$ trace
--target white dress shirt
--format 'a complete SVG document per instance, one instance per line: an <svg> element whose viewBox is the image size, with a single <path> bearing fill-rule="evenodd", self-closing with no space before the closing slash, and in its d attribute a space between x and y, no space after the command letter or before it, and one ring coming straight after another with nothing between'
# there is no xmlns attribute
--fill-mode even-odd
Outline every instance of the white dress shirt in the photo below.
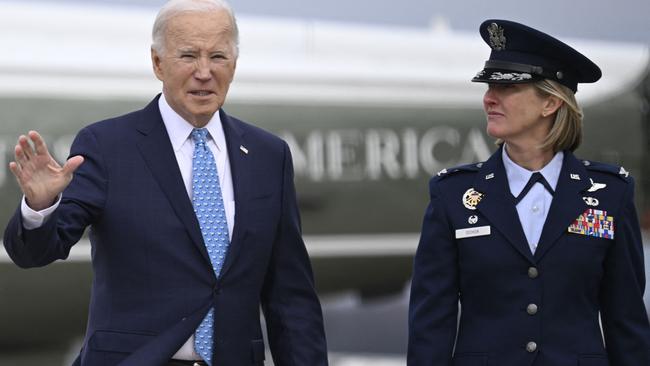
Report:
<svg viewBox="0 0 650 366"><path fill-rule="evenodd" d="M534 254L539 243L543 227L550 208L553 197L541 183L537 182L516 206L520 221L531 251ZM510 159L505 145L502 154L502 159L504 164L510 191L515 198L521 193L534 172L526 169L518 165ZM556 153L552 160L539 171L555 192L563 162L563 151Z"/></svg>
<svg viewBox="0 0 650 366"><path fill-rule="evenodd" d="M191 137L191 133L194 127L174 111L167 102L163 93L159 100L159 109L173 148L175 155L189 198L192 198L192 158L194 150L194 143ZM212 118L205 127L209 132L207 144L214 156L218 171L230 239L232 239L234 225L235 207L232 177L228 156L225 136L218 111ZM53 206L40 211L35 211L27 206L25 198L22 199L21 208L23 219L23 227L27 229L34 229L39 227L50 217L52 212L58 207L60 200L60 195L57 201ZM191 360L198 360L202 358L194 351L194 335L192 335L173 357L174 359Z"/></svg>

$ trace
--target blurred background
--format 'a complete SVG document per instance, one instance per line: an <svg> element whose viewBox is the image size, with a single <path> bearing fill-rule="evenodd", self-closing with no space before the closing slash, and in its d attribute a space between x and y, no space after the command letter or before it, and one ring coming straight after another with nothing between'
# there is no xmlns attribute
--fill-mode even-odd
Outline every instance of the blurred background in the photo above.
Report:
<svg viewBox="0 0 650 366"><path fill-rule="evenodd" d="M313 262L318 290L323 304L332 365L405 365L408 286L423 213L428 200L427 180L442 168L486 159L496 147L485 133L481 98L486 86L469 82L490 55L476 28L484 19L497 18L519 21L561 38L594 60L603 70L603 79L596 84L581 86L577 96L585 111L585 141L577 156L623 165L637 180L637 205L644 230L650 229L649 103L650 99L650 3L646 0L586 0L527 3L519 1L361 0L230 0L238 18L241 35L238 68L225 108L228 112L281 135L291 145L306 244ZM141 108L161 90L151 70L149 55L151 25L163 1L130 0L42 1L0 1L0 221L4 225L17 206L21 194L7 167L18 135L34 128L43 134L59 161L65 160L74 134L87 123ZM40 269L19 270L0 248L0 365L68 365L77 353L84 332L91 278L90 245L85 239L74 247L69 259Z"/></svg>

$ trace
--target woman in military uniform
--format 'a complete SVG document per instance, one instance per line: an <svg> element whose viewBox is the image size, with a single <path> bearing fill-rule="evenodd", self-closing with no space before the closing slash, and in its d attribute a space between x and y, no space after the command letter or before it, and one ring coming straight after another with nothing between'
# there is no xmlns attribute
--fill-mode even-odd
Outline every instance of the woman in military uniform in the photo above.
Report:
<svg viewBox="0 0 650 366"><path fill-rule="evenodd" d="M421 237L414 264L409 316L408 366L650 366L650 327L642 298L645 282L641 236L633 200L634 182L623 168L576 158L572 153L581 142L582 113L575 99L578 83L596 82L602 73L595 64L571 47L548 35L518 23L489 19L480 26L481 36L492 49L489 60L472 81L488 83L483 102L487 118L487 133L498 140L499 149L486 162L458 167L441 172L430 181L430 203L425 214Z"/></svg>

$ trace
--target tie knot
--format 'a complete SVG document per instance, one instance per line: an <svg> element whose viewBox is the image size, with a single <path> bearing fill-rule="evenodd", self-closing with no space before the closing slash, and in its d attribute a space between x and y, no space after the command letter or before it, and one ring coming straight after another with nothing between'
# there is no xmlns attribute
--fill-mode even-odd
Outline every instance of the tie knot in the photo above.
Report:
<svg viewBox="0 0 650 366"><path fill-rule="evenodd" d="M535 183L540 181L542 180L546 181L545 180L543 176L540 172L534 172L531 176L529 180L530 182Z"/></svg>
<svg viewBox="0 0 650 366"><path fill-rule="evenodd" d="M197 144L201 143L205 143L206 138L207 136L208 130L204 128L196 129L197 128L193 129L193 130L191 134L193 141Z"/></svg>

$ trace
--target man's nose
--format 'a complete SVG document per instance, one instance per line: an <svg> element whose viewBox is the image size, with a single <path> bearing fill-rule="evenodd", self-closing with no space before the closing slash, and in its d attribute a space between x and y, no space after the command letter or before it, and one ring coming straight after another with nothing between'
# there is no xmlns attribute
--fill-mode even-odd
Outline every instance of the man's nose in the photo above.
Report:
<svg viewBox="0 0 650 366"><path fill-rule="evenodd" d="M205 57L201 57L197 59L196 64L196 69L194 74L195 78L202 80L206 80L210 79L212 75L211 73L211 69L210 60Z"/></svg>

